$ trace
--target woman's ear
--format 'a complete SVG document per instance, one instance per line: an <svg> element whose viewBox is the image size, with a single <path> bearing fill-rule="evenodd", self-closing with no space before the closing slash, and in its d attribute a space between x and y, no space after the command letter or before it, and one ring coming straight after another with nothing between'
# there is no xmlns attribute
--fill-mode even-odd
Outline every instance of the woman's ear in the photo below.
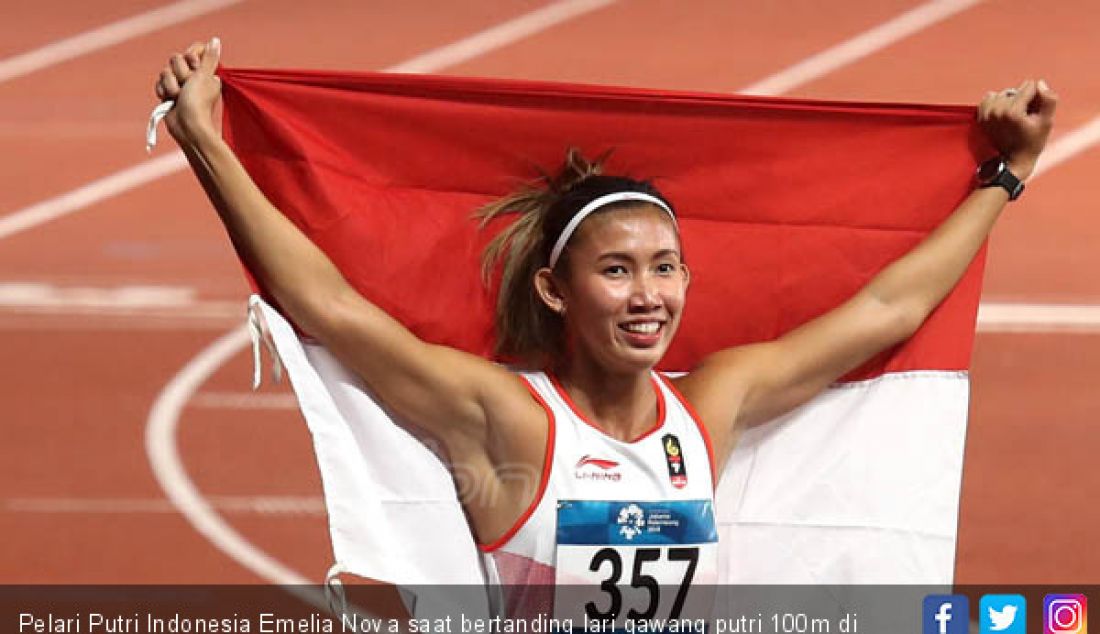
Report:
<svg viewBox="0 0 1100 634"><path fill-rule="evenodd" d="M684 282L685 290L689 286L691 278L689 266L685 263L681 263L680 267Z"/></svg>
<svg viewBox="0 0 1100 634"><path fill-rule="evenodd" d="M533 282L537 293L542 302L552 311L560 315L564 314L566 305L564 296L562 294L559 287L559 281L555 278L551 269L547 267L543 267L536 272Z"/></svg>

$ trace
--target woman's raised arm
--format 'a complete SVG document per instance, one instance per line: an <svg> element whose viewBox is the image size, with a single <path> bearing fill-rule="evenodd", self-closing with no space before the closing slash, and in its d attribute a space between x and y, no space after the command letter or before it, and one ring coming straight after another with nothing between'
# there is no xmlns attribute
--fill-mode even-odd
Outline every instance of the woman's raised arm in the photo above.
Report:
<svg viewBox="0 0 1100 634"><path fill-rule="evenodd" d="M693 401L726 453L733 447L737 428L769 420L803 403L843 375L864 363L877 353L910 337L957 283L980 248L1010 197L1005 187L976 188L952 214L919 245L881 271L863 289L839 307L773 341L723 350L707 358L696 370L682 380L685 393ZM978 109L979 120L990 141L1006 160L1009 170L1022 181L1030 176L1049 135L1058 97L1044 82L1028 80L1015 89L986 94Z"/></svg>
<svg viewBox="0 0 1100 634"><path fill-rule="evenodd" d="M545 433L545 417L517 377L482 358L453 349L425 343L354 290L325 254L270 203L220 136L213 114L221 94L221 83L214 73L220 57L220 43L216 38L205 44L193 44L184 54L173 56L157 80L156 94L162 100L174 99L176 104L165 121L218 212L239 254L288 316L327 347L359 375L393 413L440 438L455 457L489 469L489 450L507 455L512 462L525 462L524 452L531 454L534 467L541 467L542 451L517 450L514 446L537 447L536 434ZM493 426L495 434L489 434L490 417L508 422ZM535 424L534 430L521 427L526 423Z"/></svg>

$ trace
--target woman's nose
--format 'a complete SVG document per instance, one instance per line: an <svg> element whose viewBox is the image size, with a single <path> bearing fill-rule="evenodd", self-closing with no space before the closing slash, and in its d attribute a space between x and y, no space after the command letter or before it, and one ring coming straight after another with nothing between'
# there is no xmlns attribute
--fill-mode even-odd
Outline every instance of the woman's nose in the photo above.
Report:
<svg viewBox="0 0 1100 634"><path fill-rule="evenodd" d="M638 310L649 310L660 306L661 301L657 283L649 276L639 276L635 281L632 288L629 305L631 309Z"/></svg>

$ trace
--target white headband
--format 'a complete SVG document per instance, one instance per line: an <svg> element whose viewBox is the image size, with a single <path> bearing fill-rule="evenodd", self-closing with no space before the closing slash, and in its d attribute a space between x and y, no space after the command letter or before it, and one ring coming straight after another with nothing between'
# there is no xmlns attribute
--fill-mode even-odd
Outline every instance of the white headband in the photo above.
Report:
<svg viewBox="0 0 1100 634"><path fill-rule="evenodd" d="M553 269L569 239L583 220L589 215L600 208L610 204L625 201L633 201L646 202L656 205L666 212L675 224L676 220L673 211L665 202L654 196L640 192L624 191L604 195L593 200L576 213L563 230L552 249L549 260L549 268Z"/></svg>

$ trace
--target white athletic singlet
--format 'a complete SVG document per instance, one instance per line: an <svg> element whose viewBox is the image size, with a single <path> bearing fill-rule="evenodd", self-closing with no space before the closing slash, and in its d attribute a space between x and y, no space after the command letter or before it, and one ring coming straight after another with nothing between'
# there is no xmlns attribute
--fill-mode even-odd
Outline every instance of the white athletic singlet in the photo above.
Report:
<svg viewBox="0 0 1100 634"><path fill-rule="evenodd" d="M641 597L642 607L626 605L632 599L606 584L621 586L631 593L631 584L651 578L664 587L717 582L717 533L714 518L714 456L706 430L666 377L655 372L650 376L657 396L658 415L654 427L629 443L612 438L580 413L555 378L538 372L522 374L532 393L546 411L551 425L547 455L536 499L512 529L494 543L481 546L506 593L504 611L510 615L552 614L563 619L563 599L552 605L547 587L571 585L601 588L613 594L592 602L589 614L609 612L614 604L624 615L629 608L648 615L650 595ZM669 592L664 593L661 618L668 617ZM578 605L568 610L582 610L583 602L567 601Z"/></svg>

